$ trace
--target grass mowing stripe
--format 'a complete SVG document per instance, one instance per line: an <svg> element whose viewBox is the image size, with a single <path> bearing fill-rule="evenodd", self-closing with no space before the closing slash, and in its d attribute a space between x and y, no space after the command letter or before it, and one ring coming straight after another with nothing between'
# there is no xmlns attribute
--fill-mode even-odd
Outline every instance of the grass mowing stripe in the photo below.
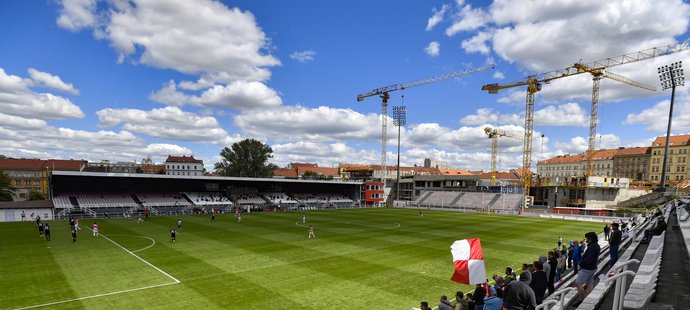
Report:
<svg viewBox="0 0 690 310"><path fill-rule="evenodd" d="M128 253L161 273L165 275L171 279L176 283L179 283L180 281L171 275L152 264L137 255L106 236L107 235L101 234L99 235L117 246ZM86 227L90 230L92 229L90 228Z"/></svg>
<svg viewBox="0 0 690 310"><path fill-rule="evenodd" d="M181 282L170 282L172 283L167 283L137 288L119 291L100 294L89 296L76 298L65 300L35 305L18 308L14 309L17 310L30 309L34 308L45 307L55 305L84 300L102 297L107 296L120 294L148 289L165 286L172 285L180 283Z"/></svg>

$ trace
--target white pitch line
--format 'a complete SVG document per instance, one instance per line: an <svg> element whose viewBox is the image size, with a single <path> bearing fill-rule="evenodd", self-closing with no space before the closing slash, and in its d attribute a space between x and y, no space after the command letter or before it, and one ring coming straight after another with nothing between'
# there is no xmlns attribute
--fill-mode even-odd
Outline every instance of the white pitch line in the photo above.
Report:
<svg viewBox="0 0 690 310"><path fill-rule="evenodd" d="M132 250L132 253L136 253L150 248L154 246L155 246L156 242L153 238L143 236L131 235L124 235L114 234L110 234L110 236L120 236L129 237L142 238L150 240L152 243L152 244L146 247L140 249L134 250Z"/></svg>
<svg viewBox="0 0 690 310"><path fill-rule="evenodd" d="M360 225L365 227L366 228L346 227L330 227L326 226L326 228L333 230L390 230L397 229L401 227L401 223L396 223L396 226L392 227L385 228L375 227L367 225ZM305 225L301 224L298 222L294 223L298 226L302 227L306 227Z"/></svg>
<svg viewBox="0 0 690 310"><path fill-rule="evenodd" d="M125 251L143 262L161 273L165 275L177 283L182 282L171 275L152 264L137 255L106 236L102 234L99 235L103 237L105 237L104 238L117 246Z"/></svg>
<svg viewBox="0 0 690 310"><path fill-rule="evenodd" d="M83 300L96 298L106 296L119 294L136 291L165 286L172 285L181 283L178 281L174 282L162 284L143 287L138 288L119 291L100 294L83 297L53 302L17 308L14 310L19 310L35 308L49 306L64 303Z"/></svg>

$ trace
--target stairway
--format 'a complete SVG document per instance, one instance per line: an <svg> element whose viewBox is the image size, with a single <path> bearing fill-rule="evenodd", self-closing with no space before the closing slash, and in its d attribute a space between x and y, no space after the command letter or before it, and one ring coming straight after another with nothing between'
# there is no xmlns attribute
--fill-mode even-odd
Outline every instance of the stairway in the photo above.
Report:
<svg viewBox="0 0 690 310"><path fill-rule="evenodd" d="M466 193L461 193L454 199L453 200L449 205L449 207L453 207L464 195Z"/></svg>

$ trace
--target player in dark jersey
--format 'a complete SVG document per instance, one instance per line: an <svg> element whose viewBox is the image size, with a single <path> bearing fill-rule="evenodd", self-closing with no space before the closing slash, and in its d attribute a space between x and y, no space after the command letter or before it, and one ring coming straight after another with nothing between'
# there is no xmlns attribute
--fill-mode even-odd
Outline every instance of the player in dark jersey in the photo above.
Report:
<svg viewBox="0 0 690 310"><path fill-rule="evenodd" d="M46 223L44 226L44 234L46 238L47 241L49 241L51 240L50 235L50 228L48 224Z"/></svg>
<svg viewBox="0 0 690 310"><path fill-rule="evenodd" d="M213 212L212 211L211 222L215 222L215 213Z"/></svg>
<svg viewBox="0 0 690 310"><path fill-rule="evenodd" d="M76 244L77 240L77 232L76 228L73 227L71 230L72 240L73 238L73 244Z"/></svg>
<svg viewBox="0 0 690 310"><path fill-rule="evenodd" d="M173 228L170 229L171 242L175 243L176 239L176 230Z"/></svg>
<svg viewBox="0 0 690 310"><path fill-rule="evenodd" d="M38 222L38 226L39 236L42 237L44 236L44 224L42 222Z"/></svg>

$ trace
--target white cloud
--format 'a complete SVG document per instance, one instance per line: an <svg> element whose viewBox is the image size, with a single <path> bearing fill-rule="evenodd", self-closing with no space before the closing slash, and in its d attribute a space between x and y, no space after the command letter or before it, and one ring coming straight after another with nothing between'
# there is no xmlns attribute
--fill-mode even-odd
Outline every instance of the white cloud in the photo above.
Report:
<svg viewBox="0 0 690 310"><path fill-rule="evenodd" d="M68 84L62 81L60 77L45 72L39 71L33 68L29 68L28 72L34 82L33 85L36 86L42 86L51 88L71 93L75 95L79 95L79 91L71 84L72 83Z"/></svg>
<svg viewBox="0 0 690 310"><path fill-rule="evenodd" d="M23 79L18 76L6 74L4 70L0 67L0 111L5 114L29 118L36 118L46 120L76 118L82 118L84 115L80 108L68 99L48 93L37 93L30 89L36 82L29 79Z"/></svg>
<svg viewBox="0 0 690 310"><path fill-rule="evenodd" d="M133 0L103 2L97 6L77 5L71 2L63 2L59 21L81 20L82 13L88 12L97 17L96 21L82 24L58 22L59 26L71 30L86 28L92 29L96 38L108 40L118 54L118 63L131 58L132 62L163 69L170 69L186 74L199 76L197 81L181 81L179 87L186 90L205 90L201 98L173 90L156 98L165 103L170 102L175 105L188 104L184 100L190 100L189 104L231 107L263 107L267 105L280 104L276 92L262 83L271 77L269 68L280 65L280 60L267 53L271 43L250 12L228 7L220 1L204 0L191 1L183 0Z"/></svg>
<svg viewBox="0 0 690 310"><path fill-rule="evenodd" d="M170 81L167 85L150 95L151 100L161 103L178 106L188 105L203 106L213 106L240 109L259 109L263 108L276 107L282 105L282 100L275 91L264 84L260 82L248 82L240 81L234 82L228 85L216 85L204 91L200 96L190 95L178 91L174 82Z"/></svg>
<svg viewBox="0 0 690 310"><path fill-rule="evenodd" d="M635 2L634 5L624 0L610 1L603 5L597 1L554 1L550 2L536 1L519 1L497 0L491 5L490 12L496 31L492 41L494 50L505 60L514 61L533 72L541 72L577 62L579 58L590 60L612 57L619 54L674 42L673 36L680 35L686 31L690 14L690 6L682 1L668 0L653 2ZM578 59L573 59L572 54L564 51L578 51Z"/></svg>
<svg viewBox="0 0 690 310"><path fill-rule="evenodd" d="M446 13L447 13L450 8L450 6L446 4L445 4L439 9L433 8L432 11L434 13L428 20L425 30L428 31L432 30L436 25L443 21L444 18Z"/></svg>
<svg viewBox="0 0 690 310"><path fill-rule="evenodd" d="M587 112L577 103L567 103L565 104L548 106L542 109L539 109L534 112L534 119L535 125L546 126L587 126L589 121ZM471 114L464 117L459 121L463 124L470 125L476 125L489 123L506 124L520 125L524 124L524 113L518 114L502 114L490 108L477 109L476 114Z"/></svg>
<svg viewBox="0 0 690 310"><path fill-rule="evenodd" d="M578 154L583 153L587 150L588 146L588 138L580 136L576 136L565 142L556 141L554 144L557 149L559 149L559 153L568 154ZM601 134L596 136L595 145L595 149L608 149L617 148L621 145L621 141L619 137L614 134Z"/></svg>
<svg viewBox="0 0 690 310"><path fill-rule="evenodd" d="M446 29L445 34L448 36L452 36L456 34L461 31L465 31L472 30L479 28L485 25L489 22L489 17L487 13L481 8L475 8L474 10L470 4L466 4L457 12L453 16L454 21L452 25Z"/></svg>
<svg viewBox="0 0 690 310"><path fill-rule="evenodd" d="M201 143L230 144L239 140L238 134L232 137L222 128L214 117L208 116L199 116L193 113L185 112L176 107L167 107L148 111L134 109L112 109L108 108L96 112L100 121L99 126L104 127L112 127L123 123L123 129L128 131L142 133L153 137Z"/></svg>
<svg viewBox="0 0 690 310"><path fill-rule="evenodd" d="M490 49L486 42L491 39L491 34L487 32L480 32L476 34L476 35L469 39L462 41L461 46L465 51L469 53L478 52L485 55L489 53Z"/></svg>
<svg viewBox="0 0 690 310"><path fill-rule="evenodd" d="M288 141L293 140L297 137L302 140L319 141L350 140L371 140L380 139L380 116L376 114L364 114L348 109L340 109L323 106L312 108L297 106L292 106L273 109L245 111L234 118L235 125L242 129L245 136L265 137L280 141ZM389 120L390 125L393 122Z"/></svg>
<svg viewBox="0 0 690 310"><path fill-rule="evenodd" d="M96 0L61 0L62 7L57 22L60 27L73 31L77 31L81 29L94 26L96 24L97 20L94 14L96 7Z"/></svg>
<svg viewBox="0 0 690 310"><path fill-rule="evenodd" d="M432 57L434 57L439 56L440 50L440 43L437 41L433 41L429 43L427 47L425 47L425 53Z"/></svg>
<svg viewBox="0 0 690 310"><path fill-rule="evenodd" d="M666 132L668 123L668 116L670 105L670 99L656 103L653 107L644 110L638 113L632 113L628 114L624 123L628 125L643 125L647 131L656 133L660 135ZM690 131L690 97L686 94L677 94L673 113L672 128L673 132L686 132Z"/></svg>
<svg viewBox="0 0 690 310"><path fill-rule="evenodd" d="M503 72L499 71L495 71L493 75L493 78L496 79L505 79L505 76Z"/></svg>
<svg viewBox="0 0 690 310"><path fill-rule="evenodd" d="M299 62L304 63L308 62L313 61L316 54L316 52L312 50L306 50L304 51L297 51L290 54L290 58Z"/></svg>

